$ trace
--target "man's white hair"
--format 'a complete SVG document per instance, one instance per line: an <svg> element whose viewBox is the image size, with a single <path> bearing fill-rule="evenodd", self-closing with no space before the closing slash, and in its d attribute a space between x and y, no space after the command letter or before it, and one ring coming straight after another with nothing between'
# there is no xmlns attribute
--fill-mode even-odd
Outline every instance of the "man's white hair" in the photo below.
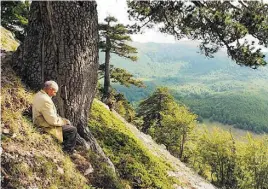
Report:
<svg viewBox="0 0 268 189"><path fill-rule="evenodd" d="M57 83L55 81L49 80L51 81L46 81L44 84L44 88L46 89L51 88L56 89L54 90L58 91L58 87L59 88Z"/></svg>

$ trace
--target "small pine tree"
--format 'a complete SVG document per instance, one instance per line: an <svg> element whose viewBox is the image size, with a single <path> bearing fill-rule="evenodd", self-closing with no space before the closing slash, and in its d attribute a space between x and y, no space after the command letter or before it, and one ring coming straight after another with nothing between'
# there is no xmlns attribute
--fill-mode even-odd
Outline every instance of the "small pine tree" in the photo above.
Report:
<svg viewBox="0 0 268 189"><path fill-rule="evenodd" d="M118 93L114 96L115 98L115 110L121 115L129 122L133 122L136 113L133 107L127 100L123 94L119 93Z"/></svg>
<svg viewBox="0 0 268 189"><path fill-rule="evenodd" d="M175 102L172 96L168 93L168 89L163 87L161 87L156 89L156 90L151 96L140 103L138 108L137 115L139 117L143 117L144 122L142 126L141 131L148 134L148 130L155 125L161 127L161 122L162 118L160 112L167 110L168 110L168 106L172 106Z"/></svg>
<svg viewBox="0 0 268 189"><path fill-rule="evenodd" d="M186 107L178 105L173 98L169 93L167 88L158 88L149 98L140 103L138 111L138 116L143 118L143 124L141 130L146 133L150 134L158 143L164 144L171 153L177 157L182 158L184 150L186 143L189 139L188 137L194 129L196 120L196 115L190 113Z"/></svg>
<svg viewBox="0 0 268 189"><path fill-rule="evenodd" d="M105 71L104 78L104 88L102 100L104 102L106 101L109 95L110 89L110 80L111 76L110 69L110 54L113 53L119 56L127 58L133 61L137 61L137 56L134 55L137 53L137 49L127 44L127 42L131 42L131 39L129 35L130 34L130 30L126 29L128 28L122 24L117 23L117 19L115 17L109 16L105 18L105 23L103 23L99 25L100 37L100 41L99 48L103 51L101 52L105 52L105 61L104 66L105 64L104 73Z"/></svg>

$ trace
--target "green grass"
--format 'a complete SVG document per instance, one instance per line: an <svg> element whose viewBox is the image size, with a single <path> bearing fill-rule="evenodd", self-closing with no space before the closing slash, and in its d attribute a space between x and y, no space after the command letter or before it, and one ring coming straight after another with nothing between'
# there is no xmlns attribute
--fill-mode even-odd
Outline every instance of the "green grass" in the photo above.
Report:
<svg viewBox="0 0 268 189"><path fill-rule="evenodd" d="M167 171L173 169L168 165L166 164L164 160L160 158L155 156L146 150L142 143L132 134L130 130L126 128L125 124L117 118L108 110L101 104L95 100L93 104L92 109L90 116L89 125L90 129L93 133L104 150L106 154L111 159L115 166L121 179L126 180L132 187L137 188L164 188L168 189L172 188L173 184L180 182L167 175Z"/></svg>
<svg viewBox="0 0 268 189"><path fill-rule="evenodd" d="M1 160L2 186L4 188L31 188L38 187L39 189L70 188L90 188L86 178L76 169L76 167L68 156L64 154L59 144L48 134L40 134L34 126L27 111L30 107L34 93L26 90L24 85L20 81L20 80L5 61L2 61L2 77L4 78L1 83L1 114L2 147L3 151Z"/></svg>
<svg viewBox="0 0 268 189"><path fill-rule="evenodd" d="M15 40L15 39L10 31L6 30L5 28L1 26L1 31L0 29L1 35L1 49L3 49L7 51L15 51L19 45L19 42Z"/></svg>

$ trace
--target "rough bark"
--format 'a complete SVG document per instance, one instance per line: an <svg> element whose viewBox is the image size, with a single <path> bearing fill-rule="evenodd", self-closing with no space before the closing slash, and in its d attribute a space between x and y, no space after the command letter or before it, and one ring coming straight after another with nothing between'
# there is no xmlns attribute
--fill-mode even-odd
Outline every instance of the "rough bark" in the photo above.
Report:
<svg viewBox="0 0 268 189"><path fill-rule="evenodd" d="M19 74L24 82L29 85L32 89L36 90L41 88L45 80L55 80L59 86L58 94L54 100L60 115L67 118L77 127L80 136L79 142L90 148L105 158L113 168L112 164L104 154L87 127L88 111L89 111L94 98L97 81L98 59L98 25L96 5L96 1L71 1L67 2L61 1L55 1L39 2L33 1L31 5L28 30L26 38L13 57L13 67Z"/></svg>

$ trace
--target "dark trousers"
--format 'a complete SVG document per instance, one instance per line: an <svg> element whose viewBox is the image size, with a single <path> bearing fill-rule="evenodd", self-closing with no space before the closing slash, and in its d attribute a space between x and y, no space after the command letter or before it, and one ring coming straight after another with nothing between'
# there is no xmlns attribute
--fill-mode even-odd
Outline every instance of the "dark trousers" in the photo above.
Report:
<svg viewBox="0 0 268 189"><path fill-rule="evenodd" d="M69 125L66 125L62 126L63 136L63 150L67 152L73 152L76 144L77 130L77 128L73 126L68 124Z"/></svg>

